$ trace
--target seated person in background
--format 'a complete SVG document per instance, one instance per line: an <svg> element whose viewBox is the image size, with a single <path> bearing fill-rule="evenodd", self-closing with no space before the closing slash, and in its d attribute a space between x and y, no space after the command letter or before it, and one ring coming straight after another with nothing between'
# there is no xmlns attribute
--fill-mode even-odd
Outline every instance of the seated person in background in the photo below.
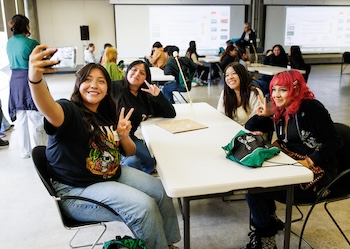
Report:
<svg viewBox="0 0 350 249"><path fill-rule="evenodd" d="M342 140L335 129L329 113L321 103L314 99L314 95L307 86L302 75L298 71L290 70L275 75L272 80L270 86L271 105L272 109L268 108L264 98L261 104L256 111L257 115L253 117L247 122L246 127L248 130L265 132L274 130L277 134L277 139L285 144L290 151L306 156L306 159L298 161L303 165L307 166L312 165L318 166L324 169L326 173L324 177L312 187L306 189L299 186L294 187L294 200L297 202L301 200L315 200L317 194L320 189L332 179L336 172L337 164L336 152L342 147ZM249 206L252 219L252 223L255 228L250 236L252 238L245 248L250 249L262 248L271 249L276 248L275 237L277 231L282 229L281 222L276 215L276 206L274 200L278 200L285 202L286 191L275 191L275 192L252 194L247 194L246 199Z"/></svg>
<svg viewBox="0 0 350 249"><path fill-rule="evenodd" d="M117 63L116 65L117 58L118 52L117 54L117 49L113 47L108 47L106 48L101 61L101 65L105 68L109 74L112 81L124 79L124 71L118 67Z"/></svg>
<svg viewBox="0 0 350 249"><path fill-rule="evenodd" d="M152 52L151 56L145 56L146 59L150 62L153 67L157 67L163 69L165 65L167 58L161 43L158 41L154 43L152 47Z"/></svg>
<svg viewBox="0 0 350 249"><path fill-rule="evenodd" d="M111 93L111 81L108 73L102 65L89 63L78 71L71 100L61 99L56 102L52 97L43 78L43 73L56 73L57 69L49 67L59 62L58 60L42 60L53 51L46 49L47 45L38 45L30 55L28 79L32 96L37 108L44 115L45 129L49 136L46 152L49 173L52 178L52 184L59 196L71 195L85 197L104 203L116 211L134 232L137 237L144 240L147 247L159 249L172 248L174 243L180 241L180 235L177 217L172 199L167 196L160 180L133 168L120 165L120 153L129 156L135 153L135 145L129 135L131 128L131 123L129 119L132 115L133 110L126 112L120 105L121 111L119 115ZM67 200L62 203L62 207L68 216L79 221L112 221L119 220L111 212L92 203L86 203L79 200Z"/></svg>
<svg viewBox="0 0 350 249"><path fill-rule="evenodd" d="M200 81L199 83L207 84L206 80L208 77L209 71L209 67L207 67L202 63L198 60L199 56L197 53L196 44L196 42L194 41L190 41L189 43L189 47L186 52L185 56L188 58L190 58L196 65L197 63L197 69L198 77Z"/></svg>
<svg viewBox="0 0 350 249"><path fill-rule="evenodd" d="M218 56L222 56L220 55L225 51L227 47L232 46L234 45L232 41L231 40L227 40L226 43L226 48L220 47L219 50Z"/></svg>
<svg viewBox="0 0 350 249"><path fill-rule="evenodd" d="M272 50L268 50L264 59L264 64L266 65L277 66L286 68L288 63L288 57L284 49L281 45L277 44L273 46ZM263 75L260 79L254 80L255 84L259 85L260 89L263 91L264 95L268 97L269 93L269 85L272 78L272 76L268 75Z"/></svg>
<svg viewBox="0 0 350 249"><path fill-rule="evenodd" d="M231 45L226 48L226 49L221 55L219 59L219 64L222 69L225 70L226 66L233 62L238 62L239 60L237 56L237 50L235 46Z"/></svg>
<svg viewBox="0 0 350 249"><path fill-rule="evenodd" d="M225 84L218 101L217 110L223 113L230 118L237 122L243 126L245 125L249 118L255 115L256 110L260 103L259 100L259 95L262 99L264 96L260 89L253 85L250 77L247 71L241 63L235 62L228 65L225 70L224 74L225 80Z"/></svg>
<svg viewBox="0 0 350 249"><path fill-rule="evenodd" d="M247 50L243 48L239 48L237 51L237 56L239 60L240 65L241 63L247 70L247 66L249 66L251 64L248 58L248 54Z"/></svg>
<svg viewBox="0 0 350 249"><path fill-rule="evenodd" d="M303 57L302 58L302 53L299 46L291 46L288 54L289 64L292 69L298 69L307 71L303 75L306 82L307 82L309 74L310 74L311 67L310 65L305 63Z"/></svg>
<svg viewBox="0 0 350 249"><path fill-rule="evenodd" d="M86 64L91 63L98 63L98 62L95 57L94 53L95 49L95 45L93 43L89 43L85 51L84 52L84 61Z"/></svg>
<svg viewBox="0 0 350 249"><path fill-rule="evenodd" d="M277 44L273 46L272 50L269 50L266 55L264 59L264 64L267 65L275 66L284 67L286 68L288 64L288 57L284 49L281 45Z"/></svg>
<svg viewBox="0 0 350 249"><path fill-rule="evenodd" d="M102 58L106 48L109 47L113 47L112 44L108 43L105 43L104 46L104 48L102 49L100 53L99 61L101 64Z"/></svg>
<svg viewBox="0 0 350 249"><path fill-rule="evenodd" d="M175 58L173 57L173 53L175 50L179 54L179 47L173 46L168 49L168 58L164 68L164 75L173 75L176 80L167 82L162 89L162 91L166 99L170 101L173 105L175 102L173 98L173 91L186 91L186 87L184 86L185 82L184 83ZM190 59L186 57L181 57L177 57L182 68L183 73L187 80L192 80L194 72L197 68L197 64L196 64Z"/></svg>
<svg viewBox="0 0 350 249"><path fill-rule="evenodd" d="M132 127L130 131L130 136L136 145L136 150L135 155L127 157L123 157L121 161L122 164L136 168L150 174L155 170L156 163L155 159L151 156L149 151L144 141L135 136L135 132L138 128L141 122L148 117L156 117L173 118L176 114L174 108L164 96L156 85L150 84L151 80L151 75L149 67L145 62L140 60L132 62L127 68L125 80L113 82L112 81L113 87L112 93L116 102L119 107L125 107L126 111L134 109L133 115L130 118Z"/></svg>
<svg viewBox="0 0 350 249"><path fill-rule="evenodd" d="M291 46L288 55L289 63L288 63L291 67L293 69L305 69L305 63L303 57L302 58L302 53L299 46Z"/></svg>

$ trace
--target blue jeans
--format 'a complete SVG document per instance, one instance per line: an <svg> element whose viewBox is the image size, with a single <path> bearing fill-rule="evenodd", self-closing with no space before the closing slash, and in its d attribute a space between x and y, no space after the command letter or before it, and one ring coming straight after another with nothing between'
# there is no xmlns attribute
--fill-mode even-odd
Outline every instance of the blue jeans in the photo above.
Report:
<svg viewBox="0 0 350 249"><path fill-rule="evenodd" d="M135 232L137 237L145 241L148 248L157 249L168 249L168 245L178 242L180 239L180 232L176 212L171 198L167 196L160 180L141 171L135 169L131 167L122 166L122 172L120 178L114 181L107 181L93 184L87 187L75 187L63 184L56 181L52 184L60 196L71 195L81 196L99 201L108 205L116 211L126 222L129 227ZM66 200L61 206L70 217L82 221L114 221L119 219L107 210L94 204L76 200Z"/></svg>
<svg viewBox="0 0 350 249"><path fill-rule="evenodd" d="M136 151L135 155L127 157L122 156L121 164L123 165L132 167L143 171L149 174L152 173L155 167L156 163L155 159L151 156L149 151L144 141L134 136L132 139L134 142L136 146Z"/></svg>
<svg viewBox="0 0 350 249"><path fill-rule="evenodd" d="M3 116L2 108L2 104L0 99L0 109L1 115L0 113L1 117L1 122L0 135L4 135L4 132L9 129L11 125L10 124L6 118L7 117Z"/></svg>
<svg viewBox="0 0 350 249"><path fill-rule="evenodd" d="M181 86L175 81L170 81L166 83L165 82L163 89L162 87L162 92L166 99L167 99L171 102L169 103L175 104L175 102L173 98L173 91L181 91L185 90L185 87Z"/></svg>

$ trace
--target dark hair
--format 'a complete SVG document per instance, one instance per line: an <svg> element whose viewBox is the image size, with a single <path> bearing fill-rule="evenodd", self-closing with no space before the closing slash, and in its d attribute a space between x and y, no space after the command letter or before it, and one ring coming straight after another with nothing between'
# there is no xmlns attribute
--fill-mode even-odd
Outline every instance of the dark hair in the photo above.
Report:
<svg viewBox="0 0 350 249"><path fill-rule="evenodd" d="M190 41L189 43L189 47L186 52L187 53L189 53L189 56L194 53L195 53L198 58L198 56L196 48L196 42L194 41Z"/></svg>
<svg viewBox="0 0 350 249"><path fill-rule="evenodd" d="M177 51L179 54L179 48L176 46L169 46L167 50L167 52L169 56L173 56L173 52Z"/></svg>
<svg viewBox="0 0 350 249"><path fill-rule="evenodd" d="M225 82L224 89L224 93L223 97L225 109L225 115L233 119L233 117L236 113L238 107L243 106L244 110L248 113L249 105L249 100L252 89L257 96L259 94L256 88L252 83L251 79L247 71L244 66L237 62L233 62L226 67L224 71L226 76L226 72L229 67L233 68L239 77L240 81L240 91L241 103L238 103L237 97L235 91L229 87ZM226 78L225 81L226 83ZM250 110L253 111L255 110Z"/></svg>
<svg viewBox="0 0 350 249"><path fill-rule="evenodd" d="M84 104L79 89L81 84L86 80L90 73L92 69L96 68L100 70L103 74L106 80L107 84L107 94L102 100L99 105L97 110L100 116L101 116L106 120L111 122L117 125L118 122L117 109L111 93L112 89L112 85L110 77L107 71L101 64L90 63L80 69L76 74L76 79L74 88L73 92L71 96L71 101L76 105L82 110L84 114L83 119L90 134L90 142L94 141L100 148L107 148L105 144L102 142L101 137L102 133L99 127L99 125L94 113L87 108Z"/></svg>
<svg viewBox="0 0 350 249"><path fill-rule="evenodd" d="M230 45L226 47L225 52L224 50L220 56L219 61L220 62L222 62L223 59L226 54L230 56L231 56L229 52L234 51L232 50L237 50L235 46L231 45ZM236 58L235 59L236 61Z"/></svg>
<svg viewBox="0 0 350 249"><path fill-rule="evenodd" d="M20 14L16 14L18 15L13 16L11 21L9 23L10 28L14 35L17 34L30 34L29 29L28 31L29 19L25 16Z"/></svg>
<svg viewBox="0 0 350 249"><path fill-rule="evenodd" d="M289 58L290 64L292 68L300 69L304 69L305 68L305 64L304 60L302 56L302 53L299 46L291 46L290 49L290 54Z"/></svg>
<svg viewBox="0 0 350 249"><path fill-rule="evenodd" d="M156 42L151 46L154 48L161 48L162 46L162 44L158 41Z"/></svg>
<svg viewBox="0 0 350 249"><path fill-rule="evenodd" d="M242 48L240 48L237 50L238 58L241 59L242 59L242 56L247 53L246 49Z"/></svg>
<svg viewBox="0 0 350 249"><path fill-rule="evenodd" d="M151 72L147 63L141 60L138 60L134 61L127 67L124 79L120 81L121 83L121 89L120 89L122 92L116 100L117 104L120 108L124 106L132 106L131 104L128 96L130 95L129 83L127 77L129 71L135 66L140 64L144 65L146 73L146 81L150 83L151 83ZM140 88L148 88L145 82L139 87L138 91L141 96L148 96L148 94L143 94L143 92ZM130 110L125 110L128 111Z"/></svg>
<svg viewBox="0 0 350 249"><path fill-rule="evenodd" d="M104 49L106 49L108 47L113 47L112 44L108 43L105 43L104 45Z"/></svg>
<svg viewBox="0 0 350 249"><path fill-rule="evenodd" d="M87 50L91 47L95 46L94 45L93 43L89 43L86 49Z"/></svg>
<svg viewBox="0 0 350 249"><path fill-rule="evenodd" d="M272 50L273 52L274 48L278 47L280 50L280 56L284 56L282 57L286 56L286 53L283 47L281 46L283 45L277 44L272 47Z"/></svg>

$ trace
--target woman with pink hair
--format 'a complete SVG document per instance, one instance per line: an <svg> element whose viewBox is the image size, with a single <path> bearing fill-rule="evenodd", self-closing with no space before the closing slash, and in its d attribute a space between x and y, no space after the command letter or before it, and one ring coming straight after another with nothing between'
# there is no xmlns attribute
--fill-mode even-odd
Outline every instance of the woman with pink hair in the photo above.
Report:
<svg viewBox="0 0 350 249"><path fill-rule="evenodd" d="M316 198L317 192L331 180L335 176L337 167L337 161L336 154L342 145L342 140L335 130L333 122L327 110L320 102L315 99L314 95L307 86L303 77L298 71L292 70L282 72L274 76L269 86L271 102L267 104L265 99L262 99L259 107L257 108L256 115L247 122L246 128L252 131L257 131L266 132L274 130L276 132L279 143L283 143L289 150L303 156L305 159L297 161L304 166L320 166L325 172L325 176L315 184L308 188L300 187L295 187L294 196L294 200L297 201ZM254 232L250 236L250 242L243 248L256 248L272 249L276 248L275 239L278 230L283 229L284 223L278 219L275 213L276 209L275 200L285 201L285 190L271 193L247 194L246 199L252 215L252 222L255 228Z"/></svg>

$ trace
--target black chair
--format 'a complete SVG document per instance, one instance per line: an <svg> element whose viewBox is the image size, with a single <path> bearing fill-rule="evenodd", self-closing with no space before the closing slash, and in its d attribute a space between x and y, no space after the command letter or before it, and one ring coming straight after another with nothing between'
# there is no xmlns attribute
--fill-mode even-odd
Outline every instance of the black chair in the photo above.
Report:
<svg viewBox="0 0 350 249"><path fill-rule="evenodd" d="M226 83L225 82L224 72L219 63L217 63L215 64L218 70L220 78L220 83L222 84Z"/></svg>
<svg viewBox="0 0 350 249"><path fill-rule="evenodd" d="M108 221L102 221L82 222L71 218L64 213L60 206L60 202L71 199L81 200L99 205L105 208L111 212L122 221L126 224L120 216L111 208L107 205L103 203L87 198L76 196L57 196L56 192L51 183L51 179L48 173L47 168L48 164L45 151L46 151L46 146L36 146L32 151L32 156L35 168L42 182L51 196L52 196L55 202L58 209L59 214L64 227L69 230L77 230L71 239L68 245L72 248L86 247L90 246L91 249L95 247L96 245L100 245L99 241L105 232L107 228L106 223ZM93 243L89 244L81 245L73 245L73 241L76 236L81 229L88 228L94 226L102 226L103 228L102 232L98 234L98 236ZM134 231L129 227L130 230L136 238Z"/></svg>
<svg viewBox="0 0 350 249"><path fill-rule="evenodd" d="M303 75L305 82L307 82L309 77L309 75L311 71L311 65L309 64L305 64L305 71L306 71L304 75L303 73Z"/></svg>
<svg viewBox="0 0 350 249"><path fill-rule="evenodd" d="M344 71L348 65L349 63L350 65L350 52L344 52L342 56L341 69L341 77L344 73ZM346 73L346 74L350 74L350 73Z"/></svg>
<svg viewBox="0 0 350 249"><path fill-rule="evenodd" d="M313 248L303 237L306 227L307 223L314 208L317 204L324 203L324 208L344 238L350 246L350 242L349 240L331 213L327 206L330 203L332 203L350 198L350 161L348 160L348 156L350 153L350 127L346 125L338 123L335 123L334 125L338 133L343 139L343 146L341 150L337 153L339 162L339 166L338 173L334 180L325 187L318 194L316 200L308 202L296 203L294 205L300 213L301 217L292 221L293 222L302 220L304 216L302 212L298 206L311 206L305 218L300 235L297 234L292 231L293 234L299 237L299 249L300 249L303 241L308 247ZM346 219L349 217L343 217Z"/></svg>

